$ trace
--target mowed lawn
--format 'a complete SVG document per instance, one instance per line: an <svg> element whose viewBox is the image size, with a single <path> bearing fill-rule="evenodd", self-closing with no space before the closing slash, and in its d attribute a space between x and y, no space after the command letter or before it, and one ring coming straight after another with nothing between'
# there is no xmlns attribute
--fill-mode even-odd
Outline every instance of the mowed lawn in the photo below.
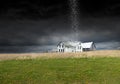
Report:
<svg viewBox="0 0 120 84"><path fill-rule="evenodd" d="M0 61L0 84L120 84L120 58L116 57L108 57L98 58L92 57L90 58L50 58L46 59L42 58L38 59L32 59L18 60L14 60Z"/></svg>

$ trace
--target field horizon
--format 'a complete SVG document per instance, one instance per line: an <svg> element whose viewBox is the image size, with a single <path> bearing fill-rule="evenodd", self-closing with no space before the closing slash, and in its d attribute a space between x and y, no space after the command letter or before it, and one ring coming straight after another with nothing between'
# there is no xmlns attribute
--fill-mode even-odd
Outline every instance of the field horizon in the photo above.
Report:
<svg viewBox="0 0 120 84"><path fill-rule="evenodd" d="M94 51L83 52L69 53L2 53L0 54L0 58L1 62L3 60L13 60L24 59L28 59L43 58L77 58L92 57L120 57L120 50L98 50Z"/></svg>

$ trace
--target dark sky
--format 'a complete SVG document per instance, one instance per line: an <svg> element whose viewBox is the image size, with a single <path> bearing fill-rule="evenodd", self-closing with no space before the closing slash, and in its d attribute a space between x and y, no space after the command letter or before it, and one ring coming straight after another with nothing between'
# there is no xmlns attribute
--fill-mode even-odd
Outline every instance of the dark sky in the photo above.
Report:
<svg viewBox="0 0 120 84"><path fill-rule="evenodd" d="M55 45L59 42L62 41L73 40L74 38L74 33L71 27L70 15L70 11L69 2L68 0L21 0L5 0L0 2L0 46L28 46L32 45L45 46ZM78 39L83 42L88 41L93 41L95 42L98 49L103 49L101 48L108 49L116 49L120 48L120 1L118 0L78 0L79 21L79 26L78 31L79 37Z"/></svg>

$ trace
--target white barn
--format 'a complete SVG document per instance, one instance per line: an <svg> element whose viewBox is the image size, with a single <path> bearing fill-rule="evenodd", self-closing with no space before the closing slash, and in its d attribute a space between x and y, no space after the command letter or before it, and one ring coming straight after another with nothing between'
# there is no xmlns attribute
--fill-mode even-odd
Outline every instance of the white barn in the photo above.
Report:
<svg viewBox="0 0 120 84"><path fill-rule="evenodd" d="M86 43L81 43L81 45L83 49L83 51L92 51L96 50L96 47L94 42L84 42Z"/></svg>
<svg viewBox="0 0 120 84"><path fill-rule="evenodd" d="M90 51L96 50L96 46L95 46L94 42L87 42L83 43L78 41L63 41L65 42L60 42L57 46L57 52L77 52Z"/></svg>

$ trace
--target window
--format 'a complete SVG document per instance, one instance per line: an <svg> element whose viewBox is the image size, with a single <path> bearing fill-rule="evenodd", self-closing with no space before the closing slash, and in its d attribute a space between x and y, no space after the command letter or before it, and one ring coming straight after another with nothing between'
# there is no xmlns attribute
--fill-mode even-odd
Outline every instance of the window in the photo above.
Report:
<svg viewBox="0 0 120 84"><path fill-rule="evenodd" d="M63 51L64 53L64 48Z"/></svg>
<svg viewBox="0 0 120 84"><path fill-rule="evenodd" d="M61 51L62 53L62 48Z"/></svg>
<svg viewBox="0 0 120 84"><path fill-rule="evenodd" d="M61 52L61 49L59 49L59 52Z"/></svg>

